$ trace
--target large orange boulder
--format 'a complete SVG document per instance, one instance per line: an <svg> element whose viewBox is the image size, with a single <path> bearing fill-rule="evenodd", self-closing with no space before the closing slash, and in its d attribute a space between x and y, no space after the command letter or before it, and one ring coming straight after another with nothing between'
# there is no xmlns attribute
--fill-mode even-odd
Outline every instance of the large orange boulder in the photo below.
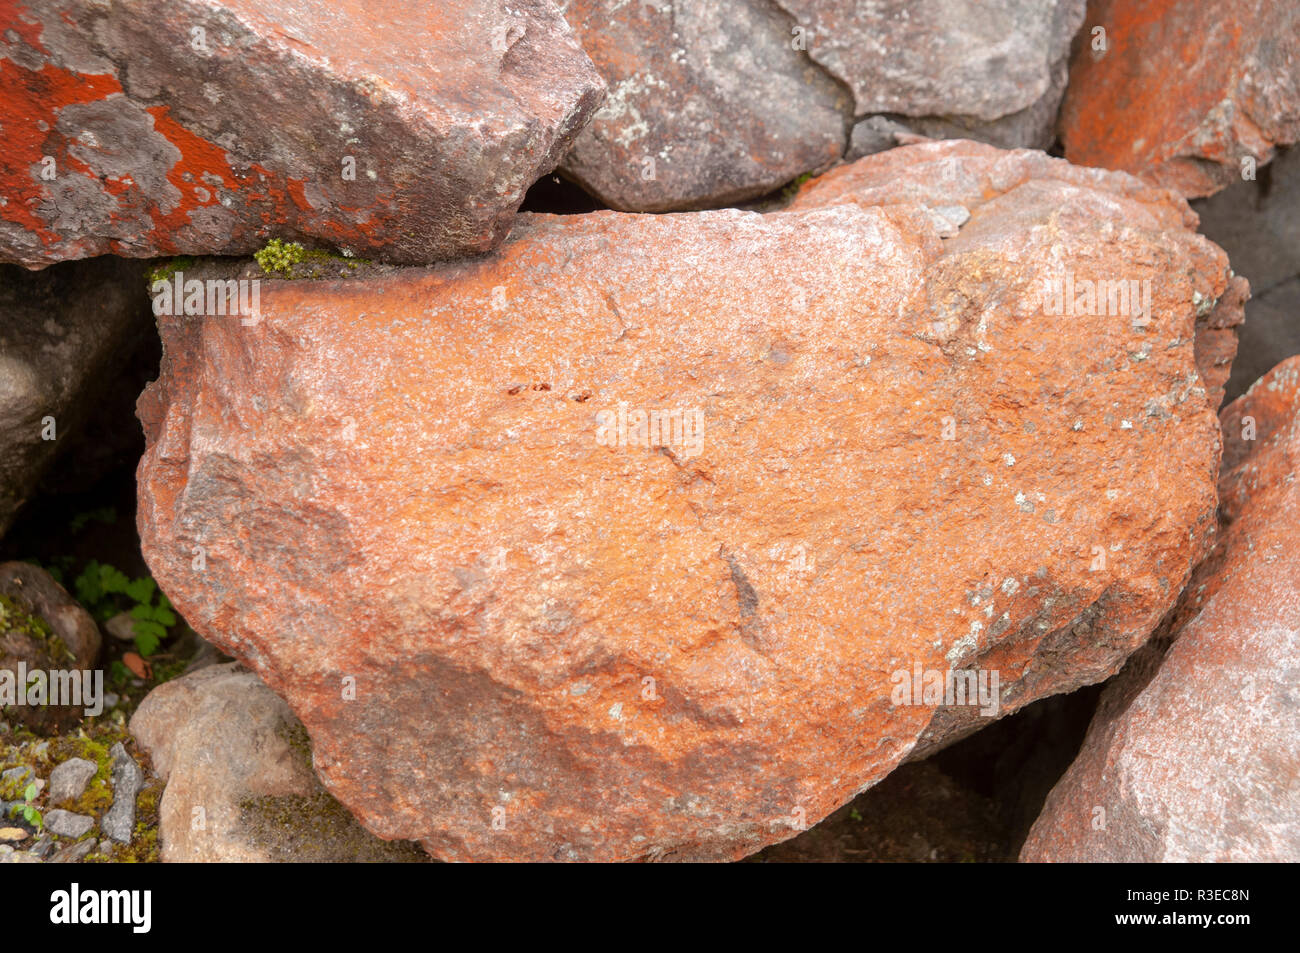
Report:
<svg viewBox="0 0 1300 953"><path fill-rule="evenodd" d="M503 4L490 0L389 4L382 9L354 0L306 0L288 5L267 0L120 0L2 0L0 18L0 259L38 269L54 261L112 253L132 258L181 253L233 254L253 252L272 235L382 260L419 263L487 250L504 237L527 188L556 164L604 94L602 81L550 0Z"/></svg>
<svg viewBox="0 0 1300 953"><path fill-rule="evenodd" d="M1074 163L1130 171L1179 190L1188 197L1207 195L1249 176L1274 156L1275 147L1300 140L1300 5L1290 0L1091 0L1083 29L1076 39L1060 123L1066 155Z"/></svg>
<svg viewBox="0 0 1300 953"><path fill-rule="evenodd" d="M523 216L508 241L487 258L340 280L266 283L257 323L217 316L161 316L164 368L138 404L149 442L139 472L142 547L159 582L195 628L249 664L291 707L313 738L315 767L328 789L380 837L416 839L444 859L736 858L815 823L919 750L937 747L1032 700L1112 676L1172 604L1213 535L1219 430L1194 353L1196 321L1230 291L1226 256L1197 234L1184 201L1123 174L1079 169L1041 155L952 141L896 149L808 184L794 209L763 215L735 210L676 215ZM1098 282L1136 282L1124 310L1112 309Z"/></svg>
<svg viewBox="0 0 1300 953"><path fill-rule="evenodd" d="M1219 480L1222 532L1212 557L1199 567L1177 610L1156 638L1135 655L1105 693L1078 758L1051 793L1021 852L1022 861L1205 862L1300 860L1300 570L1300 490L1294 478L1300 463L1300 356L1279 364L1222 412L1223 470Z"/></svg>

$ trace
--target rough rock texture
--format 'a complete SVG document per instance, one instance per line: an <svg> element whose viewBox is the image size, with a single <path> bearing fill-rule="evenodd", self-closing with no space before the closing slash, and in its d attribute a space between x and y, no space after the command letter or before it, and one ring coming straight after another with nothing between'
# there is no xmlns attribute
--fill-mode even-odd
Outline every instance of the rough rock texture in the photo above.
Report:
<svg viewBox="0 0 1300 953"><path fill-rule="evenodd" d="M1271 164L1261 168L1255 181L1239 181L1213 196L1191 203L1201 219L1200 231L1227 251L1235 271L1250 280L1252 295L1240 333L1240 345L1227 388L1228 399L1235 399L1279 362L1300 352L1300 214L1300 148L1283 149Z"/></svg>
<svg viewBox="0 0 1300 953"><path fill-rule="evenodd" d="M49 803L56 804L73 800L81 796L91 778L96 774L97 768L95 763L83 758L73 757L64 761L54 768L50 775Z"/></svg>
<svg viewBox="0 0 1300 953"><path fill-rule="evenodd" d="M1001 711L1114 674L1174 601L1213 529L1219 432L1192 354L1196 315L1228 288L1226 256L1197 234L1184 201L1127 176L957 141L895 149L807 184L793 211L525 217L495 255L357 281L275 282L262 289L262 321L252 328L224 318L161 318L165 366L138 406L149 443L138 473L142 546L157 580L196 629L246 662L293 707L314 740L315 768L328 788L380 837L417 839L441 858L733 858L794 834L882 778L909 754L973 730L983 720L969 707L893 704L896 670L997 669ZM1045 314L1044 280L1061 276L1151 281L1151 316ZM644 435L637 411L681 411L679 431Z"/></svg>
<svg viewBox="0 0 1300 953"><path fill-rule="evenodd" d="M1093 0L1088 5L1087 28L1077 37L1071 61L1069 83L1061 113L1061 133L1067 158L1076 163L1132 171L1191 196L1205 196L1242 178L1242 159L1251 158L1260 166L1272 159L1274 148L1300 139L1300 3L1263 0ZM1098 26L1106 31L1107 51L1094 51L1092 30Z"/></svg>
<svg viewBox="0 0 1300 953"><path fill-rule="evenodd" d="M720 0L708 3L632 2L625 0L568 0L562 8L609 87L609 95L564 161L563 171L614 209L656 211L728 204L762 195L808 171L828 166L839 159L845 147L848 98L841 88L792 44L790 21L768 0Z"/></svg>
<svg viewBox="0 0 1300 953"><path fill-rule="evenodd" d="M144 783L143 773L123 744L119 741L109 750L112 760L111 779L113 791L113 800L109 809L101 819L101 829L112 839L120 843L127 844L131 842L135 831L136 799Z"/></svg>
<svg viewBox="0 0 1300 953"><path fill-rule="evenodd" d="M15 694L20 663L25 664L27 673L52 671L86 671L95 667L101 645L101 634L93 619L47 572L36 566L21 562L0 563L0 672L12 673ZM43 734L66 728L80 721L85 708L92 707L89 701L80 706L19 704L16 693L12 707L0 708L6 715Z"/></svg>
<svg viewBox="0 0 1300 953"><path fill-rule="evenodd" d="M1300 523L1300 489L1293 478L1300 463L1300 357L1293 357L1273 370L1223 411L1223 471L1219 481L1222 533L1211 558L1199 568L1165 632L1137 654L1105 693L1078 759L1053 791L1021 852L1022 861L1300 861L1300 575L1296 538Z"/></svg>
<svg viewBox="0 0 1300 953"><path fill-rule="evenodd" d="M44 826L50 833L69 838L77 838L87 833L94 827L95 821L93 817L79 814L60 809L56 809L47 812L43 819Z"/></svg>
<svg viewBox="0 0 1300 953"><path fill-rule="evenodd" d="M161 685L147 696L131 719L130 730L167 784L160 803L161 857L168 862L256 862L279 861L330 862L422 860L426 856L410 844L386 844L367 832L323 790L311 769L311 757L304 732L283 701L270 692L256 676L234 663L213 666Z"/></svg>
<svg viewBox="0 0 1300 953"><path fill-rule="evenodd" d="M853 0L779 0L780 5L809 33L808 54L853 90L855 116L871 118L861 133L855 128L850 159L894 144L868 136L883 118L925 136L974 138L1004 147L1047 147L1053 141L1058 107L1065 89L1071 39L1084 19L1085 0L887 0L867 4Z"/></svg>
<svg viewBox="0 0 1300 953"><path fill-rule="evenodd" d="M111 385L115 363L142 331L152 333L143 263L104 259L92 262L65 264L34 275L15 266L0 266L0 534L7 530L19 506L33 492L58 449L80 430Z"/></svg>
<svg viewBox="0 0 1300 953"><path fill-rule="evenodd" d="M162 254L250 252L274 235L393 261L421 262L487 250L503 238L528 186L555 166L602 97L603 84L550 0L478 0L396 5L377 16L369 3L304 0L288 6L268 0L5 0L0 6L0 126L5 144L0 162L0 258L33 267L110 252L135 258Z"/></svg>

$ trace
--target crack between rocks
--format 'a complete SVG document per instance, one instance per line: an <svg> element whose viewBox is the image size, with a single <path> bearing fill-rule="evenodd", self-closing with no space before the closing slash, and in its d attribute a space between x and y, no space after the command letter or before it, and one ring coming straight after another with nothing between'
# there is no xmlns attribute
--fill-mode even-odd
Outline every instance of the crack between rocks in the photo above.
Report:
<svg viewBox="0 0 1300 953"><path fill-rule="evenodd" d="M852 90L848 83L837 76L825 66L813 58L806 49L798 51L801 55L802 59L827 78L839 88L845 98L846 108L841 111L843 126L842 136L843 143L839 153L841 162L848 153L851 146L852 131L858 120L855 115L856 100ZM791 26L804 26L793 12L788 9L778 0L767 0L768 5L777 15L786 19ZM787 42L792 31L787 30L783 41Z"/></svg>

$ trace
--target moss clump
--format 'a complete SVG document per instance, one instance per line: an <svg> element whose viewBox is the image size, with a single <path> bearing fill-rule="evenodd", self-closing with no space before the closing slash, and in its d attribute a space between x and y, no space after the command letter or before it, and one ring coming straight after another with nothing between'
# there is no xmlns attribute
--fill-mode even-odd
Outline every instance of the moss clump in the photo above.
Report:
<svg viewBox="0 0 1300 953"><path fill-rule="evenodd" d="M75 735L65 735L55 740L52 748L53 762L60 763L74 757L82 758L96 765L96 773L88 782L82 794L70 804L56 805L77 813L98 817L110 808L113 798L110 783L112 764L110 747L126 735L118 726L110 722L103 726L96 726L89 735L83 729Z"/></svg>
<svg viewBox="0 0 1300 953"><path fill-rule="evenodd" d="M18 632L43 640L53 636L53 631L48 622L11 596L0 595L0 633Z"/></svg>
<svg viewBox="0 0 1300 953"><path fill-rule="evenodd" d="M335 862L343 858L360 862L428 862L430 858L413 842L384 842L367 832L341 804L326 792L318 791L312 795L261 796L244 799L239 803L241 836L275 862Z"/></svg>
<svg viewBox="0 0 1300 953"><path fill-rule="evenodd" d="M56 635L48 622L12 596L0 595L0 637L14 632L26 636L43 646L50 665L55 668L72 666L76 661L74 653L70 650L62 638Z"/></svg>
<svg viewBox="0 0 1300 953"><path fill-rule="evenodd" d="M782 200L788 202L792 200L799 190L801 186L813 177L813 172L805 172L793 180L784 187L781 192L781 196Z"/></svg>
<svg viewBox="0 0 1300 953"><path fill-rule="evenodd" d="M327 272L340 277L346 276L361 266L370 264L368 260L352 258L316 249L307 249L297 242L284 242L279 239L271 239L264 248L255 253L254 257L262 271L269 275L290 279L327 277Z"/></svg>
<svg viewBox="0 0 1300 953"><path fill-rule="evenodd" d="M310 738L306 730L299 722L286 722L277 727L277 733L286 743L294 754L300 758L302 763L308 767L312 765L312 751Z"/></svg>
<svg viewBox="0 0 1300 953"><path fill-rule="evenodd" d="M168 282L177 271L182 271L192 266L195 261L193 257L181 256L173 258L149 271L147 275L148 287L151 292L155 284L160 281Z"/></svg>

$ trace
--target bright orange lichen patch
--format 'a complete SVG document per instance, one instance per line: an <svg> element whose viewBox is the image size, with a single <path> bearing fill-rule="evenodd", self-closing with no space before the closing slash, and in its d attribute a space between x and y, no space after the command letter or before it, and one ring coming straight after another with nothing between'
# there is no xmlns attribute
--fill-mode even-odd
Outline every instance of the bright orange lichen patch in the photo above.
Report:
<svg viewBox="0 0 1300 953"><path fill-rule="evenodd" d="M1300 123L1278 110L1275 98L1294 92L1300 53L1300 7L1293 3L1265 3L1260 0L1092 0L1085 26L1076 41L1061 119L1066 155L1074 163L1136 172L1191 196L1207 195L1240 176L1239 160L1249 157L1262 164L1271 158L1273 146L1287 144L1300 136ZM1093 50L1096 28L1105 29L1106 51Z"/></svg>

